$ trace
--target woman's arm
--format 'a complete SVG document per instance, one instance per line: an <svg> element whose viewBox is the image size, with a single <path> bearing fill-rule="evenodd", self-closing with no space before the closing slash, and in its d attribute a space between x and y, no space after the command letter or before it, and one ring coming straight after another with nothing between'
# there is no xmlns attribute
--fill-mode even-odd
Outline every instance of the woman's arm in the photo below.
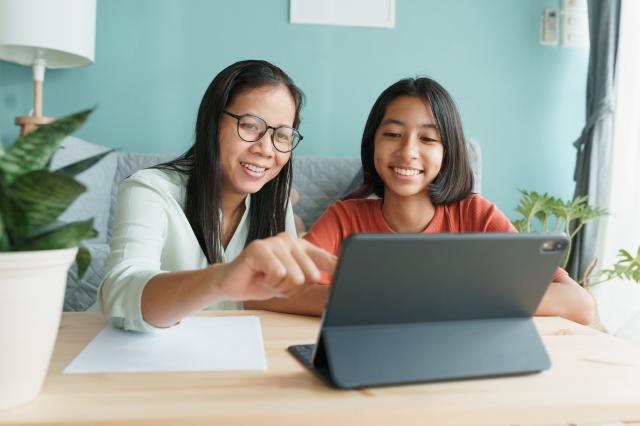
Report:
<svg viewBox="0 0 640 426"><path fill-rule="evenodd" d="M284 313L317 316L321 316L328 299L330 288L331 276L325 275L313 282L322 284L314 284L308 287L303 291L286 299L281 298L257 301L249 301L244 303L245 309L265 310ZM324 251L335 254L337 253L342 239L341 228L341 217L338 204L334 204L325 211L304 236L305 240Z"/></svg>
<svg viewBox="0 0 640 426"><path fill-rule="evenodd" d="M560 316L581 324L588 325L593 321L595 314L595 304L593 299L588 292L567 275L565 275L552 282L546 292L535 314L542 316Z"/></svg>
<svg viewBox="0 0 640 426"><path fill-rule="evenodd" d="M164 181L149 181L146 175L125 181L121 186L118 195L107 272L98 292L98 300L105 316L114 321L114 325L128 330L149 331L156 327L167 327L217 301L230 300L268 299L274 297L288 297L307 287L306 283L316 282L321 270L332 273L335 263L335 256L318 249L305 241L300 241L284 233L268 239L253 242L232 262L199 269L196 261L190 267L195 269L178 272L162 270L161 258L164 246L179 243L166 237L172 215L171 194L156 187Z"/></svg>
<svg viewBox="0 0 640 426"><path fill-rule="evenodd" d="M261 300L270 299L276 304L280 302L286 305L289 301L279 302L308 289L311 294L316 294L316 287L307 284L320 281L320 270L332 275L336 261L335 256L303 240L298 240L283 232L274 237L253 241L232 263L212 265L204 270L164 273L155 276L145 285L141 299L141 308L144 321L158 327L167 327L217 301L224 300Z"/></svg>
<svg viewBox="0 0 640 426"><path fill-rule="evenodd" d="M144 321L157 327L168 327L175 324L185 317L203 309L212 303L222 300L215 284L219 280L221 264L216 264L200 270L160 273L149 280L144 287L141 298L141 310Z"/></svg>

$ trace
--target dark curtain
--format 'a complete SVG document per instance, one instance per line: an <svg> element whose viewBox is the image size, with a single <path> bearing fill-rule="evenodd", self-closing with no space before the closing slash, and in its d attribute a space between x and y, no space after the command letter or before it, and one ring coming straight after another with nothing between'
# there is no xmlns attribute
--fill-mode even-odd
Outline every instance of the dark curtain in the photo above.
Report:
<svg viewBox="0 0 640 426"><path fill-rule="evenodd" d="M590 49L587 84L586 123L579 138L573 143L577 150L577 154L574 178L576 184L574 196L589 196L589 204L599 207L603 204L607 170L611 152L614 102L614 82L619 23L620 0L589 0L588 5L590 40ZM573 278L579 279L595 253L597 220L587 224L574 238L572 254L568 266L568 271Z"/></svg>

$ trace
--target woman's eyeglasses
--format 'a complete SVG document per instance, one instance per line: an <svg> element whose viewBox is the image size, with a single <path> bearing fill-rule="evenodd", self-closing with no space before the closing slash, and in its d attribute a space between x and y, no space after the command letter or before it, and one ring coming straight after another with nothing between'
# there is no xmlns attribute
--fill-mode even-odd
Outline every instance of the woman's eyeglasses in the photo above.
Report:
<svg viewBox="0 0 640 426"><path fill-rule="evenodd" d="M285 153L292 151L304 137L294 128L287 126L272 127L268 125L263 118L249 114L239 115L223 110L223 112L237 120L237 132L239 137L246 142L255 142L261 139L268 130L272 129L271 141L275 149L280 152Z"/></svg>

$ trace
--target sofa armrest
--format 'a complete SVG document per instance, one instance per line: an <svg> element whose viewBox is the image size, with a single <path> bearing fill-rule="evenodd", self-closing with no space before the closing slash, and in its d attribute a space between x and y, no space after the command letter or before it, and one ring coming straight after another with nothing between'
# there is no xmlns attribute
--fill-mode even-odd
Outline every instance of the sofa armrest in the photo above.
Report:
<svg viewBox="0 0 640 426"><path fill-rule="evenodd" d="M77 265L74 263L68 272L66 288L63 311L85 311L95 303L98 288L105 274L106 262L109 251L109 246L107 243L95 242L88 242L83 245L89 250L91 257L91 262L84 276L80 280L78 277Z"/></svg>

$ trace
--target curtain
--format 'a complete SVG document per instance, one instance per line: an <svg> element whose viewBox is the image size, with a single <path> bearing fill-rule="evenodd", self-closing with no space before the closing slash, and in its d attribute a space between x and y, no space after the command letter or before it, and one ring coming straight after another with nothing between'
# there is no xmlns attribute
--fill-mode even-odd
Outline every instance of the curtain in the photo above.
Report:
<svg viewBox="0 0 640 426"><path fill-rule="evenodd" d="M614 82L618 36L620 0L588 0L588 6L590 41L590 49L587 84L586 122L580 137L574 142L577 152L574 179L576 183L574 196L588 195L590 204L600 208L605 207L607 194L606 184L609 180L609 169L613 126ZM572 254L567 270L574 278L579 279L596 252L596 238L598 226L601 221L597 220L587 224L574 240Z"/></svg>
<svg viewBox="0 0 640 426"><path fill-rule="evenodd" d="M597 248L596 255L601 261L599 266L609 268L615 263L618 250L622 248L628 250L633 256L640 243L640 57L640 2L636 0L623 0L621 5L619 41L615 81L616 98L613 125L613 138L609 180L606 184L607 194L607 202L605 206L610 212L598 228ZM613 334L640 342L640 284L623 280L615 280L595 286L592 290L597 302L600 320L607 331Z"/></svg>

